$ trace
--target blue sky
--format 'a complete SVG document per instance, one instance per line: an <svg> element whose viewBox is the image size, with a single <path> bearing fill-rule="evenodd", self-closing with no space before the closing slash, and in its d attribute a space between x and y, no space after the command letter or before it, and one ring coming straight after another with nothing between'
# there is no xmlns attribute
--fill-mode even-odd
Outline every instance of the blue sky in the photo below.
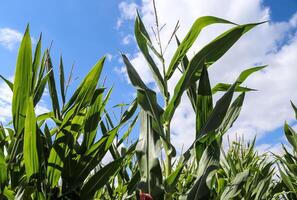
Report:
<svg viewBox="0 0 297 200"><path fill-rule="evenodd" d="M145 64L141 65L141 60L131 34L133 34L133 15L130 11L137 7L144 16L144 20L148 24L152 22L150 14L151 8L148 0L136 1L102 0L82 1L64 0L42 1L32 0L26 1L17 0L13 1L1 1L0 6L0 45L0 74L9 77L13 76L20 34L24 32L27 23L29 23L32 37L36 40L42 31L43 37L43 47L47 48L53 40L51 53L57 70L59 55L63 55L66 73L70 71L71 64L75 63L74 75L79 78L72 84L76 86L97 60L105 54L111 59L106 62L103 77L107 76L107 82L109 86L114 85L114 90L109 107L118 103L129 102L133 99L134 90L132 86L128 84L119 57L119 52L127 53L134 62L140 65L138 69L144 78L148 76L146 83L152 83L146 71L141 71ZM272 57L282 56L282 47L287 45L290 49L295 40L296 28L290 21L297 10L297 0L289 0L266 0L262 1L254 0L249 3L244 0L225 0L219 2L234 4L235 8L226 7L226 12L220 11L221 5L215 1L197 1L189 0L179 4L177 0L171 1L161 1L158 8L165 21L169 19L165 15L167 11L163 4L170 2L169 8L177 8L177 12L187 8L191 14L185 13L185 23L186 27L195 20L195 10L192 5L202 5L205 9L200 13L211 15L218 15L240 23L268 18L271 24L259 30L260 37L269 38L276 42L263 41L265 48L257 56L249 55L257 58L248 62L243 58L242 67L258 62L275 65L278 61ZM276 126L268 125L271 121L262 123L258 126L246 125L237 129L239 130L248 127L248 131L255 133L261 132L259 142L263 149L274 148L282 139L281 121L284 121L282 116L278 121ZM293 95L289 98L285 94L283 99L277 102L275 106L281 102L288 105L281 110L285 110L283 115L289 114L289 99L295 100L297 104L296 92L292 91ZM5 40L5 35L8 30L14 31L10 42ZM266 83L257 82L260 76L251 81L252 86L260 84L264 87ZM213 2L214 11L210 11L206 4ZM254 33L250 41L258 44ZM274 94L269 93L271 97L267 101L268 105L271 98L279 98ZM182 114L189 112L184 104ZM245 120L251 119L246 114L242 120L246 124ZM291 72L297 72L296 68L290 67ZM258 105L254 107L255 111L262 108ZM280 90L289 89L285 84ZM168 27L177 21L168 22ZM271 79L269 69L267 79ZM51 106L46 101L43 106ZM293 116L288 116L286 120L291 120ZM228 63L228 59L232 54L227 56L226 63ZM233 71L229 74L234 74L239 71ZM268 54L271 49L274 54ZM277 73L271 70L271 75ZM222 77L229 77L228 73ZM177 128L176 135L180 134ZM276 34L269 35L272 31ZM281 45L275 50L276 45ZM212 13L218 10L218 14ZM203 40L208 36L202 36ZM248 52L254 49L247 49ZM237 13L236 6L239 8Z"/></svg>

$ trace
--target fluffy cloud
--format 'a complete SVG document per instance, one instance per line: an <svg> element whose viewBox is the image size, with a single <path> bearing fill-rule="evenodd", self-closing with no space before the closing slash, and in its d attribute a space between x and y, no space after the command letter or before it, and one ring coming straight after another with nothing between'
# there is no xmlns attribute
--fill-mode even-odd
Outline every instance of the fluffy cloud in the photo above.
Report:
<svg viewBox="0 0 297 200"><path fill-rule="evenodd" d="M122 44L126 45L130 44L134 37L132 36L134 35L129 34L125 36L122 40Z"/></svg>
<svg viewBox="0 0 297 200"><path fill-rule="evenodd" d="M116 27L119 28L121 27L124 20L130 20L134 18L136 13L136 9L138 8L138 5L134 3L135 2L129 3L124 1L120 3L119 6L120 14L121 12L119 19L118 19Z"/></svg>
<svg viewBox="0 0 297 200"><path fill-rule="evenodd" d="M11 111L12 109L11 100L12 102L12 92L5 82L0 82L0 111L1 109L0 116L0 122L5 124L6 123L10 122L12 115ZM38 104L35 109L36 114L38 115L44 113L49 112L49 110L44 100L42 98L41 100ZM12 81L14 79L12 78L8 79ZM47 95L47 92L45 92L45 95Z"/></svg>
<svg viewBox="0 0 297 200"><path fill-rule="evenodd" d="M3 28L1 29L0 30L0 44L4 47L10 50L12 50L15 46L17 44L21 41L22 37L22 34L19 32L10 28Z"/></svg>
<svg viewBox="0 0 297 200"><path fill-rule="evenodd" d="M244 134L246 139L252 139L256 134L258 139L267 136L268 133L283 125L285 120L289 121L293 119L293 112L288 101L291 99L297 103L297 94L295 88L297 84L296 74L297 70L297 58L296 54L297 50L297 12L290 20L281 22L275 22L271 21L257 27L245 36L220 60L212 66L209 72L213 86L216 82L233 82L239 73L244 69L261 64L265 64L269 65L266 69L255 74L247 80L245 85L259 90L260 91L247 94L246 100L240 117L230 132L230 139L235 138L235 133L240 135ZM180 38L184 36L196 18L200 16L211 15L221 17L240 24L270 20L270 11L269 7L264 7L261 0L252 0L248 1L240 0L210 0L206 2L201 0L165 0L156 2L160 21L167 24L161 32L161 36L165 41L163 45L167 42L165 38L169 38L176 23L179 19L181 25L177 33ZM180 105L176 112L172 122L172 129L174 133L172 141L180 148L191 144L194 138L195 118L190 104L185 95ZM231 26L224 25L213 25L202 32L198 40L194 45L188 55L190 57L202 47L225 30ZM154 82L141 54L138 52L130 56L132 62L143 79L147 83ZM150 31L149 27L154 26L154 18L151 0L143 0L139 7L144 21ZM165 56L168 63L176 47L174 43L169 47ZM175 73L169 84L171 92L181 75ZM128 13L122 12L123 18L128 19L132 19L132 13ZM120 4L128 7L130 4ZM153 39L153 33L150 32Z"/></svg>

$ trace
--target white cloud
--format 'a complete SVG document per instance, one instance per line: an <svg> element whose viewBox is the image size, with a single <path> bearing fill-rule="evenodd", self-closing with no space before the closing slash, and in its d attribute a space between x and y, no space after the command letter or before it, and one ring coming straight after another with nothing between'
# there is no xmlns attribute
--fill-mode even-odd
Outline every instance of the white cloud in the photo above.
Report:
<svg viewBox="0 0 297 200"><path fill-rule="evenodd" d="M113 56L112 54L108 53L106 55L107 60L110 61L112 60Z"/></svg>
<svg viewBox="0 0 297 200"><path fill-rule="evenodd" d="M122 44L126 45L130 44L134 37L132 36L134 35L129 34L125 36L122 40Z"/></svg>
<svg viewBox="0 0 297 200"><path fill-rule="evenodd" d="M116 27L119 28L121 27L125 19L126 20L130 20L134 19L136 12L137 7L138 9L138 5L135 3L134 2L130 3L124 1L119 4L119 8L121 15L120 13L120 18L118 18Z"/></svg>
<svg viewBox="0 0 297 200"><path fill-rule="evenodd" d="M1 82L0 85L0 111L1 109L0 116L0 122L2 122L7 123L9 118L11 118L11 107L12 93L9 87L5 83Z"/></svg>
<svg viewBox="0 0 297 200"><path fill-rule="evenodd" d="M11 101L12 103L12 98L13 94L11 90L7 85L6 83L2 82L0 82L0 111L1 109L0 116L0 122L5 124L6 123L10 122L12 119L12 106ZM38 115L45 113L50 111L49 110L47 107L46 103L42 98L35 108L35 112L37 116ZM14 77L10 77L9 80L12 81ZM46 95L46 91L45 94L43 95Z"/></svg>
<svg viewBox="0 0 297 200"><path fill-rule="evenodd" d="M272 153L276 155L282 156L285 152L283 148L282 144L278 143L276 144L263 144L256 146L255 150L256 149L258 151L259 155L261 155L267 153ZM287 146L284 146L288 149L291 149Z"/></svg>
<svg viewBox="0 0 297 200"><path fill-rule="evenodd" d="M14 49L16 45L20 42L22 38L22 34L16 30L9 28L1 28L0 31L0 44L4 47L10 50Z"/></svg>
<svg viewBox="0 0 297 200"><path fill-rule="evenodd" d="M260 91L246 94L246 100L241 115L235 125L230 132L230 139L234 138L235 133L240 134L244 134L246 139L252 139L256 134L258 139L268 135L266 134L283 125L285 120L291 121L294 115L289 102L290 99L297 100L296 86L297 62L297 34L296 30L297 22L297 12L290 20L281 22L270 22L259 26L246 35L220 60L211 67L209 72L210 74L212 85L218 82L233 82L242 70L260 63L270 65L262 72L256 73L249 78L244 85L257 89ZM261 0L252 0L248 1L240 0L210 0L205 3L204 1L190 0L165 0L161 1L157 1L157 9L161 23L167 23L160 36L165 40L163 45L167 44L166 38L169 38L176 23L179 19L181 26L177 33L180 38L185 35L189 28L197 17L205 15L212 15L224 18L241 24L245 23L269 20L271 15L269 7L264 7ZM195 118L190 104L185 95L180 105L176 112L172 122L172 130L174 133L172 141L180 148L183 144L188 147L192 142L195 134ZM202 32L198 40L194 45L188 55L190 57L220 33L230 27L226 25L212 25ZM154 81L145 62L141 54L138 52L131 56L131 61L145 82L150 83ZM154 18L151 0L143 0L140 9L143 20L153 39L154 38L149 27L154 26ZM165 56L168 64L175 49L175 44L169 46L168 50ZM170 90L173 91L175 85L180 75L176 72L169 83Z"/></svg>

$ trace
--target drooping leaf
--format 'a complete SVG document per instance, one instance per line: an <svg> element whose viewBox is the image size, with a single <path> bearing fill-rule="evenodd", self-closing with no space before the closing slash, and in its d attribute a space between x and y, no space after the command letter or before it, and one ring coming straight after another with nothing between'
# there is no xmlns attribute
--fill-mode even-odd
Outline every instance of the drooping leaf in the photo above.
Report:
<svg viewBox="0 0 297 200"><path fill-rule="evenodd" d="M153 123L155 124L154 129L159 133L166 145L173 157L174 155L175 157L176 152L174 148L171 144L166 143L165 141L167 141L163 130L162 122L162 118L163 110L159 105L157 102L156 93L147 87L140 77L139 75L128 59L125 55L122 55L123 60L126 66L127 72L130 80L132 84L137 90L137 101L144 111L146 111L152 118L153 116L154 121Z"/></svg>
<svg viewBox="0 0 297 200"><path fill-rule="evenodd" d="M191 47L200 33L202 29L209 25L217 23L220 23L235 24L231 22L223 19L211 16L204 16L199 18L194 22L194 23L181 43L177 49L171 61L168 69L166 75L166 80L170 79L170 78L180 62L187 52Z"/></svg>
<svg viewBox="0 0 297 200"><path fill-rule="evenodd" d="M227 91L232 85L232 84L223 83L219 83L215 85L212 89L212 93L213 95L220 91L221 92ZM245 87L242 87L238 85L235 88L235 92L243 92L256 91L256 89L249 88Z"/></svg>
<svg viewBox="0 0 297 200"><path fill-rule="evenodd" d="M11 90L12 92L13 90L13 83L1 75L0 74L0 78L8 85Z"/></svg>
<svg viewBox="0 0 297 200"><path fill-rule="evenodd" d="M149 52L148 46L152 46L149 36L141 19L138 13L136 19L135 24L135 36L138 46L146 60L150 68L154 78L161 92L164 96L165 98L167 95L167 89L165 86L164 80L161 74L160 75L160 71L154 61Z"/></svg>
<svg viewBox="0 0 297 200"><path fill-rule="evenodd" d="M249 69L242 71L238 78L237 77L237 81L239 85L243 83L249 76L255 72L256 72L265 68L266 67L268 66L259 66L257 67L249 68Z"/></svg>
<svg viewBox="0 0 297 200"><path fill-rule="evenodd" d="M199 80L202 70L203 66L207 63L214 63L219 59L233 46L235 42L239 40L241 36L256 26L261 23L257 23L255 24L249 24L237 26L225 32L219 36L199 51L193 58L190 62L186 70L180 79L175 87L174 92L169 104L165 110L164 115L164 121L170 122L185 90L187 90L195 81Z"/></svg>

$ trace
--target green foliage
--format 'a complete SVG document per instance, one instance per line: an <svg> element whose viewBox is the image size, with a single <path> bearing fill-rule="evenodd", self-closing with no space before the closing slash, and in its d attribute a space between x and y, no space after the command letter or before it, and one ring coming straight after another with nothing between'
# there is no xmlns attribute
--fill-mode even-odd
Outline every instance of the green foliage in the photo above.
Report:
<svg viewBox="0 0 297 200"><path fill-rule="evenodd" d="M297 134L295 130L289 125L288 125L286 121L284 127L284 132L287 139L291 147L292 148L288 149L284 146L283 147L284 152L285 152L283 156L280 156L276 155L276 156L279 161L278 168L281 178L282 182L279 185L279 191L278 195L282 197L282 198L291 199L297 199L297 173L296 169L297 165ZM296 115L296 106L291 102L292 107ZM297 114L295 117L297 121Z"/></svg>
<svg viewBox="0 0 297 200"><path fill-rule="evenodd" d="M118 122L111 120L106 108L111 93L111 89L105 95L105 89L98 83L104 63L105 57L99 60L83 80L72 96L67 101L67 89L69 83L65 83L65 77L62 58L60 60L60 89L56 89L56 81L54 73L54 69L49 50L46 49L41 59L41 36L35 50L33 62L32 57L31 39L28 26L19 49L14 82L10 82L1 76L13 91L12 111L13 121L13 128L1 126L0 131L0 199L93 199L109 185L113 180L123 178L127 184L130 180L124 164L131 158L137 144L132 145L127 149L123 147L124 152L120 152L117 138L121 139L121 146L131 132L137 118L132 119L137 107L135 101L127 110L123 110ZM52 108L50 112L37 116L35 110L44 92L46 85L48 86ZM131 119L132 123L123 138L120 138L120 131ZM113 160L109 163L103 164L102 160L110 150ZM107 199L113 199L112 195Z"/></svg>
<svg viewBox="0 0 297 200"><path fill-rule="evenodd" d="M208 199L212 196L211 180L219 166L222 137L232 126L239 114L244 100L245 92L254 90L240 86L254 72L265 68L261 66L248 69L242 72L233 84L220 83L212 89L208 75L208 68L219 59L246 33L261 23L238 25L223 19L210 16L201 17L197 19L181 43L176 37L178 46L167 68L162 43L160 39L160 30L157 17L155 32L158 46L159 44L159 52L151 40L144 24L138 14L135 21L135 35L138 46L146 61L161 92L165 105L161 107L162 103L158 102L157 94L145 84L126 56L122 55L130 81L137 91L137 102L141 108L142 117L140 121L141 127L137 152L138 167L140 172L141 179L137 186L140 191L150 194L155 199L172 199L178 193L188 199ZM171 135L170 124L175 112L179 105L182 96L186 91L196 116L196 138L191 147L181 155L179 160L174 159L176 153L171 141ZM235 26L220 35L204 47L190 59L186 55L204 27L217 23L227 23ZM192 171L191 184L184 188L182 192L177 190L184 178L184 166L191 166ZM168 89L168 81L177 68L180 69L181 75L171 95ZM225 92L213 107L213 94L219 91ZM242 92L234 101L233 97L235 92ZM163 66L163 74L158 67ZM223 195L227 198L229 193ZM165 159L160 155L165 154ZM238 177L239 181L244 178Z"/></svg>
<svg viewBox="0 0 297 200"><path fill-rule="evenodd" d="M72 73L66 82L63 59L61 55L59 62L59 77L55 78L55 67L48 48L43 53L41 35L32 54L31 39L28 25L19 49L13 83L1 75L1 79L7 84L13 93L12 106L12 122L5 126L0 123L0 199L128 199L135 200L143 196L157 200L185 199L189 200L208 199L244 199L248 200L273 199L297 199L297 134L289 124L285 123L284 130L287 139L292 148L283 147L285 156L275 155L276 160L267 154L259 155L255 149L255 140L250 143L240 140L230 143L226 154L223 145L223 137L233 125L238 117L244 102L246 93L256 90L243 86L244 81L255 72L262 70L266 66L258 66L247 69L240 73L233 83L216 83L213 88L208 73L209 68L223 56L242 36L261 23L239 25L226 20L210 16L201 17L197 19L181 42L177 38L175 29L167 44L176 36L177 47L167 67L164 54L167 48L163 49L160 37L161 28L156 17L156 42L159 46L158 51L138 13L137 13L134 30L137 44L146 61L161 95L148 87L137 72L126 55L122 54L129 78L137 93L136 99L130 104L118 104L111 109L121 109L120 117L111 117L110 110L107 106L112 93L112 88L108 90L100 82L100 76L104 66L105 57L101 58L83 79L72 95L68 95L67 90L71 81ZM177 152L171 140L172 136L171 122L185 92L195 114L195 139L188 149L182 152ZM203 29L207 26L218 23L229 24L233 26L206 45L190 59L187 54ZM40 115L35 114L36 107L43 96L46 87L48 87L51 110ZM171 94L168 88L168 81L179 68L180 76ZM139 118L140 125L138 141L129 141L129 137ZM112 158L108 163L102 162L109 153ZM297 107L291 103L297 118Z"/></svg>

